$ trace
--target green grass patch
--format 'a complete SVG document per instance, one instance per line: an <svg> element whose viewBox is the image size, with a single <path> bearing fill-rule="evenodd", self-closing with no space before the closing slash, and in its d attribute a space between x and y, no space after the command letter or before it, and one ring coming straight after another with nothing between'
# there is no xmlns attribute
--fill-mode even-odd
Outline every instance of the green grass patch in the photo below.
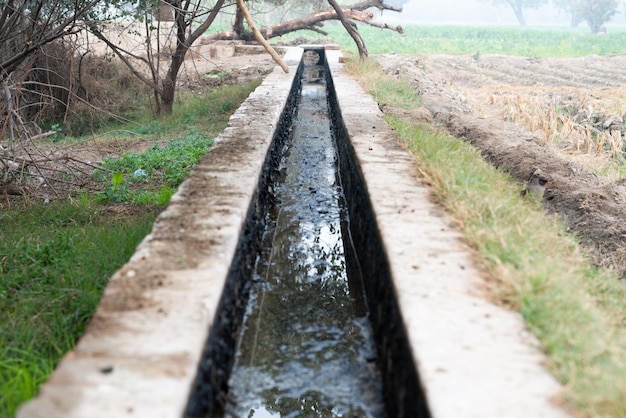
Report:
<svg viewBox="0 0 626 418"><path fill-rule="evenodd" d="M480 53L538 57L577 57L595 54L601 55L620 54L626 53L626 32L615 30L604 36L592 35L587 28L537 28L503 27L440 26L418 25L403 25L405 35L389 30L384 30L359 24L359 29L370 54L381 54L394 52L401 54L424 54L435 53L468 54ZM286 41L304 36L312 40L326 38L331 38L345 50L356 53L357 49L352 39L341 25L327 23L324 28L330 35L323 35L311 32L300 32L275 39Z"/></svg>
<svg viewBox="0 0 626 418"><path fill-rule="evenodd" d="M0 399L0 417L11 417L20 403L32 397L63 355L71 349L89 321L100 299L101 291L114 271L127 261L138 243L150 230L156 214L155 210L147 210L141 216L126 217L112 216L87 197L73 201L52 202L48 205L35 204L21 210L0 212L0 314L0 385L2 392Z"/></svg>
<svg viewBox="0 0 626 418"><path fill-rule="evenodd" d="M466 142L415 124L411 120L388 116L389 124L417 157L420 169L429 180L435 197L459 223L467 242L476 249L477 261L493 281L493 297L522 313L530 330L536 335L548 357L548 367L564 385L566 402L585 416L626 417L626 344L626 284L611 273L591 266L574 237L567 233L565 227L558 219L546 217L540 204L524 200L520 195L520 186L506 174L485 162L478 151ZM393 90L377 87L382 80L386 83L393 82L370 63L353 71L379 103L400 104L408 98L398 94L403 88Z"/></svg>
<svg viewBox="0 0 626 418"><path fill-rule="evenodd" d="M129 259L138 243L151 229L156 213L152 205L165 205L194 164L209 150L215 136L226 127L229 117L259 84L261 79L236 86L223 87L204 94L180 93L173 114L156 120L146 111L130 116L134 121L124 125L114 124L95 134L97 141L121 149L127 146L124 140L144 141L152 145L145 152L124 154L121 158L105 160L100 171L93 175L102 183L103 191L96 196L87 194L65 201L54 201L47 205L33 204L19 210L0 210L0 417L12 417L20 404L35 395L39 387L48 377L62 356L74 346L98 305L102 291L110 276ZM107 211L100 201L125 202L130 211L129 215L119 215ZM62 136L49 141L71 143L86 139ZM151 205L140 209L136 205Z"/></svg>
<svg viewBox="0 0 626 418"><path fill-rule="evenodd" d="M108 173L112 172L110 184L106 186L101 194L101 200L106 201L119 202L130 201L135 203L165 205L176 189L182 182L191 169L208 151L214 140L191 129L189 134L181 138L169 142L162 148L157 144L142 153L135 153L127 152L122 157L105 159L101 165L106 171L98 170L94 175L98 178L108 178Z"/></svg>
<svg viewBox="0 0 626 418"><path fill-rule="evenodd" d="M192 168L209 150L213 143L213 137L225 128L230 116L247 97L251 91L259 85L260 79L244 84L219 88L203 95L185 95L186 100L177 104L174 113L159 120L154 120L132 127L120 127L116 132L126 132L130 130L138 136L152 138L158 140L147 151L137 153L128 152L120 157L106 159L101 163L102 170L95 171L94 176L102 185L101 200L105 202L129 202L137 204L166 205L173 194Z"/></svg>

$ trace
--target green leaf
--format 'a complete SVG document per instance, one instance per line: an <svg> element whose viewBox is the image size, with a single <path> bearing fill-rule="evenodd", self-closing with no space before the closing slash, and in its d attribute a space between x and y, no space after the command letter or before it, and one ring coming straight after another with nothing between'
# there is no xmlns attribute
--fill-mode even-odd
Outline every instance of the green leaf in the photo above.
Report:
<svg viewBox="0 0 626 418"><path fill-rule="evenodd" d="M113 174L111 184L114 186L119 186L123 184L123 174L119 172L117 172Z"/></svg>

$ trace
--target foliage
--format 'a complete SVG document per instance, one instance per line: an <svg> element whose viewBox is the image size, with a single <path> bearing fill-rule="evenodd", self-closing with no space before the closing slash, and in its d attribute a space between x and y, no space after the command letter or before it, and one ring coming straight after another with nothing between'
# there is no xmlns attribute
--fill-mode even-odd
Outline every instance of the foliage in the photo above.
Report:
<svg viewBox="0 0 626 418"><path fill-rule="evenodd" d="M549 0L481 0L484 1L489 2L495 5L509 5L513 10L520 25L522 26L526 26L525 17L524 19L523 10L530 8L532 9L537 8L546 3Z"/></svg>
<svg viewBox="0 0 626 418"><path fill-rule="evenodd" d="M503 5L507 5L516 8L537 8L541 6L547 2L547 0L483 0L489 2L494 5L498 6Z"/></svg>
<svg viewBox="0 0 626 418"><path fill-rule="evenodd" d="M556 8L561 10L570 15L571 21L571 26L576 27L580 24L581 20L580 16L575 13L574 6L577 0L551 0Z"/></svg>
<svg viewBox="0 0 626 418"><path fill-rule="evenodd" d="M23 90L16 98L25 117L43 127L49 126L57 134L55 138L60 139L61 133L70 136L86 135L101 128L116 119L121 120L148 102L148 91L142 83L132 75L125 66L118 62L98 56L93 53L78 53L77 45L66 41L58 41L43 47L26 79Z"/></svg>
<svg viewBox="0 0 626 418"><path fill-rule="evenodd" d="M595 34L599 33L605 23L609 22L613 16L617 13L618 0L553 0L554 5L561 10L571 15L572 27L577 26L580 22L584 21L588 23L592 33Z"/></svg>
<svg viewBox="0 0 626 418"><path fill-rule="evenodd" d="M179 139L168 142L163 148L156 144L151 148L141 153L126 152L122 157L105 159L102 164L103 169L114 172L110 184L101 195L103 201L121 202L138 200L143 203L150 200L149 196L153 196L162 204L168 203L169 199L164 201L165 196L171 196L173 190L180 184L191 169L208 150L214 141L192 129L187 135ZM137 192L131 190L133 185L146 184L152 183L163 184L157 193L151 194L144 189ZM104 171L96 171L95 176L102 178Z"/></svg>
<svg viewBox="0 0 626 418"><path fill-rule="evenodd" d="M154 211L145 211L145 214L128 218L115 216L103 211L87 195L76 200L34 205L18 210L0 212L0 310L2 317L0 324L0 385L2 392L0 399L0 417L11 417L19 404L33 396L60 359L74 344L83 331L98 303L102 289L113 272L129 258L138 242L148 233L155 216Z"/></svg>
<svg viewBox="0 0 626 418"><path fill-rule="evenodd" d="M604 24L611 20L611 19L617 12L618 0L572 0L572 13L580 19L588 24L593 34L598 34L601 30Z"/></svg>

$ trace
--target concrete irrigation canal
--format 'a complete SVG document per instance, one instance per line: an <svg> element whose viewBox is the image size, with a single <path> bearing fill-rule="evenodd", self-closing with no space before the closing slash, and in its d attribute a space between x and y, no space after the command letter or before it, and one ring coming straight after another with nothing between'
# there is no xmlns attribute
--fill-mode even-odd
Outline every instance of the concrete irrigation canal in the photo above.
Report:
<svg viewBox="0 0 626 418"><path fill-rule="evenodd" d="M213 149L185 181L129 263L114 275L106 289L98 311L74 351L68 353L38 396L21 408L17 418L190 417L567 417L557 405L560 387L542 367L543 358L518 315L488 302L481 292L483 284L456 232L419 182L413 158L399 145L372 99L342 71L338 52L313 46L289 49L285 58L291 72L274 71L234 115Z"/></svg>

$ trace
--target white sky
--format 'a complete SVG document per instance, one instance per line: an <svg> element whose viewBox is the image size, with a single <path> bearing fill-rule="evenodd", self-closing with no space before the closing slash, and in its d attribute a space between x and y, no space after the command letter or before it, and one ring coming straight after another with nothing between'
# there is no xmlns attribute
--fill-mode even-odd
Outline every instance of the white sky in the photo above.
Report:
<svg viewBox="0 0 626 418"><path fill-rule="evenodd" d="M487 2L481 2L477 0L410 0L404 7L404 12L399 14L386 11L383 17L385 21L396 20L407 22L441 24L472 24L518 25L517 21L510 6L495 7ZM527 9L524 14L528 26L569 25L569 17L549 4L538 9ZM608 25L626 25L626 20L623 12L619 11Z"/></svg>

